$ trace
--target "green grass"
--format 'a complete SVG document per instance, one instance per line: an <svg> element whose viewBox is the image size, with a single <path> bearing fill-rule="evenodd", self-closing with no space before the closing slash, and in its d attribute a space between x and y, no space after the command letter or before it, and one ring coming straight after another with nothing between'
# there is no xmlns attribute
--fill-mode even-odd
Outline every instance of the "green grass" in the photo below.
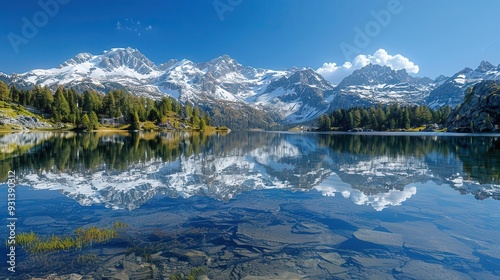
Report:
<svg viewBox="0 0 500 280"><path fill-rule="evenodd" d="M4 102L5 101L0 101L0 113L8 117L15 118L21 115L32 117L36 117L40 119L40 117L34 114L29 111L24 107L20 105L13 104Z"/></svg>
<svg viewBox="0 0 500 280"><path fill-rule="evenodd" d="M412 132L417 132L422 131L426 129L426 126L422 126L418 127L413 127L409 129L408 129L405 131Z"/></svg>
<svg viewBox="0 0 500 280"><path fill-rule="evenodd" d="M75 236L72 237L68 236L61 236L53 235L47 238L42 238L32 231L29 233L21 233L16 236L16 243L20 245L24 249L32 253L39 253L75 249L81 249L86 246L91 246L94 244L104 243L114 238L119 238L119 230L127 226L126 224L118 221L114 223L113 228L110 229L91 227L84 229L80 227L74 232Z"/></svg>
<svg viewBox="0 0 500 280"><path fill-rule="evenodd" d="M220 126L220 128L219 126L217 130L220 131L226 131L230 130L228 127L224 126Z"/></svg>
<svg viewBox="0 0 500 280"><path fill-rule="evenodd" d="M50 119L45 119L42 117L31 112L21 105L0 101L0 117L16 118L20 116L36 117L39 121L43 121L50 124L55 125L55 128L37 129L38 130L60 130L54 122ZM196 127L191 127L192 125L181 120L176 113L170 112L167 116L162 119L162 122L169 122L175 130L191 131L192 130L200 130ZM99 124L99 126L96 131L106 130L108 131L129 130L131 124L127 124L115 125L117 126ZM153 122L149 121L141 122L141 129L148 131L157 131L161 129ZM22 126L12 125L0 125L0 132L11 132L17 130L21 130ZM67 123L63 123L63 130L71 130L77 127L73 124ZM217 129L211 126L206 126L204 130L212 131ZM227 127L223 126L218 129L218 131L230 131ZM182 128L182 123L190 127L191 128Z"/></svg>
<svg viewBox="0 0 500 280"><path fill-rule="evenodd" d="M16 119L20 116L34 117L41 121L52 124L54 123L50 120L44 119L40 116L31 112L21 105L9 103L0 100L0 119L3 117ZM0 125L0 132L11 132L17 130L22 130L23 128L18 125L12 125L8 124L6 125ZM43 130L54 130L52 129L40 129Z"/></svg>
<svg viewBox="0 0 500 280"><path fill-rule="evenodd" d="M145 121L147 122L143 122L141 127L142 127L143 130L158 130L158 126L156 126L153 122L149 121Z"/></svg>

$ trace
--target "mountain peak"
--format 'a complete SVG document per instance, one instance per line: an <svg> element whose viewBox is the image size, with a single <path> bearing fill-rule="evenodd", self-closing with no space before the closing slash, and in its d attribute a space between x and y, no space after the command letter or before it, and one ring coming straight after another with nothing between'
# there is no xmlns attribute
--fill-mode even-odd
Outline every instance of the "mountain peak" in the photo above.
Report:
<svg viewBox="0 0 500 280"><path fill-rule="evenodd" d="M458 74L454 74L456 75L454 76L464 74L468 74L474 71L474 70L469 67L467 67L457 73Z"/></svg>
<svg viewBox="0 0 500 280"><path fill-rule="evenodd" d="M179 60L175 59L172 59L168 60L168 61L164 63L159 65L160 70L166 70L179 62Z"/></svg>
<svg viewBox="0 0 500 280"><path fill-rule="evenodd" d="M434 81L436 83L442 82L450 78L444 75L441 75L437 77L436 78Z"/></svg>
<svg viewBox="0 0 500 280"><path fill-rule="evenodd" d="M159 69L157 66L143 54L138 50L133 48L127 47L129 48L113 48L109 51L105 51L101 56L101 60L98 66L109 71L124 66L134 70L141 74L148 74Z"/></svg>
<svg viewBox="0 0 500 280"><path fill-rule="evenodd" d="M370 64L367 65L361 68L362 69L370 71L375 70L381 69L388 70L392 70L392 68L388 66L384 65L382 65L370 63Z"/></svg>
<svg viewBox="0 0 500 280"><path fill-rule="evenodd" d="M208 63L211 64L239 64L236 60L230 57L229 55L225 54L223 55L222 55L209 61Z"/></svg>
<svg viewBox="0 0 500 280"><path fill-rule="evenodd" d="M368 64L362 68L354 71L353 73L345 78L339 83L338 87L341 88L348 86L355 85L364 85L389 84L396 84L406 82L412 79L408 74L405 69L403 69L396 71L388 66L383 66L376 64Z"/></svg>
<svg viewBox="0 0 500 280"><path fill-rule="evenodd" d="M222 59L230 61L231 60L233 59L227 54L222 54L224 55L219 56L218 59Z"/></svg>
<svg viewBox="0 0 500 280"><path fill-rule="evenodd" d="M83 63L93 58L93 55L89 53L82 53L78 54L72 58L67 60L59 66L59 68L68 67L66 66L74 65L78 64Z"/></svg>
<svg viewBox="0 0 500 280"><path fill-rule="evenodd" d="M289 79L296 82L297 83L301 82L302 83L312 84L323 81L325 79L324 78L311 68L305 68L303 69L299 69L292 74Z"/></svg>
<svg viewBox="0 0 500 280"><path fill-rule="evenodd" d="M244 68L239 63L228 55L226 54L213 59L206 63L200 63L199 66L200 69L207 69L207 73L209 71L214 78L218 78L226 75L232 72L239 72Z"/></svg>
<svg viewBox="0 0 500 280"><path fill-rule="evenodd" d="M484 60L485 61L482 61L476 70L477 71L483 73L487 72L495 68L496 67L489 62Z"/></svg>

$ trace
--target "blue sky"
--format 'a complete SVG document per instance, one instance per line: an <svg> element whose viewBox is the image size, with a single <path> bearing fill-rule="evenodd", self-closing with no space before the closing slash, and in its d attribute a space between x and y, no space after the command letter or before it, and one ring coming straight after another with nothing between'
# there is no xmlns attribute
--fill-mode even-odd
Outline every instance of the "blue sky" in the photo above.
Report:
<svg viewBox="0 0 500 280"><path fill-rule="evenodd" d="M357 64L352 60L361 54L361 60L378 60L381 48L388 61L413 71L414 75L435 77L441 74L451 75L467 66L474 68L484 59L496 65L500 64L500 26L497 22L500 6L500 1L491 0L475 1L382 0L378 1L344 0L148 0L141 1L123 0L28 0L24 1L10 1L2 6L0 21L1 30L0 45L0 71L7 73L21 73L36 68L52 68L81 52L97 54L114 47L136 47L155 63L160 64L172 58L187 59L197 62L206 61L224 54L228 54L242 64L262 68L282 69L294 66L322 69L326 76L338 70L339 75L346 66ZM45 9L38 3L45 3L49 9ZM36 30L27 28L32 23Z"/></svg>

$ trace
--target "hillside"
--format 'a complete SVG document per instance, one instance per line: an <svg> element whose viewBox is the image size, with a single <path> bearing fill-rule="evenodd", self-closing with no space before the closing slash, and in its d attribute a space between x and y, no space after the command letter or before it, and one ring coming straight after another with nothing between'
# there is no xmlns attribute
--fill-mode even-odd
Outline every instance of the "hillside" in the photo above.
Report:
<svg viewBox="0 0 500 280"><path fill-rule="evenodd" d="M35 113L37 111L32 108L29 110L25 107L20 105L14 104L8 102L0 101L0 130L15 130L38 129L51 129L55 128L53 124L49 121L43 119L43 117Z"/></svg>
<svg viewBox="0 0 500 280"><path fill-rule="evenodd" d="M463 101L455 110L453 110L448 119L448 131L459 132L500 132L499 128L500 124L500 83L493 81L483 81L468 89Z"/></svg>
<svg viewBox="0 0 500 280"><path fill-rule="evenodd" d="M35 87L28 90L18 90L13 84L10 88L0 80L0 130L49 130L53 129L60 130L92 130L105 129L138 130L211 130L215 129L210 123L210 118L207 112L196 106L192 107L190 104L182 105L173 98L165 97L156 101L143 97L138 97L121 90L111 91L105 95L92 91L77 92L73 89L58 87L54 94L47 88Z"/></svg>
<svg viewBox="0 0 500 280"><path fill-rule="evenodd" d="M214 125L230 125L237 129L257 128L264 129L273 129L301 124L312 125L323 114L330 114L339 109L397 104L401 106L420 106L425 105L435 110L445 106L456 107L463 99L466 89L485 80L500 80L500 67L484 61L475 69L466 67L450 77L440 76L434 80L427 77L418 77L410 75L405 69L396 70L386 65L368 64L345 77L337 85L333 85L312 68L264 69L242 65L228 55L223 55L205 62L195 62L185 59L179 60L173 59L161 64L156 64L135 48L113 48L100 54L80 53L62 63L56 68L31 70L20 74L8 74L0 73L0 80L21 90L28 90L37 87L55 92L60 87L81 92L88 91L106 95L110 92L123 91L133 95L159 101L166 97L184 105L188 104L202 108L211 116Z"/></svg>

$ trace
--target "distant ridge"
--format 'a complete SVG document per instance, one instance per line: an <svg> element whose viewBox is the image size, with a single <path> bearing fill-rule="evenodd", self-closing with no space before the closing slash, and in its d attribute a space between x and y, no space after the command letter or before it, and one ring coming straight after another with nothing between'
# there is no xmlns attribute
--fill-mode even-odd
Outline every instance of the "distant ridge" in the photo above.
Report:
<svg viewBox="0 0 500 280"><path fill-rule="evenodd" d="M286 124L299 124L315 122L319 116L338 108L396 103L403 105L419 105L426 104L435 109L444 105L457 106L462 100L466 89L484 80L500 80L500 67L484 61L474 70L466 68L449 78L441 76L433 80L426 77L421 78L410 76L404 69L396 71L387 66L369 64L346 77L335 87L315 71L309 68L292 68L284 70L261 69L242 65L228 55L223 55L206 62L196 63L186 59L180 60L173 59L157 66L136 48L111 48L98 55L87 53L80 53L60 64L57 68L32 70L25 73L11 75L0 73L0 80L23 89L39 86L46 86L53 90L62 85L80 90L94 90L106 93L115 89L125 89L136 95L158 99L165 95L169 95L183 102L197 103L213 111L228 108L239 110L244 107L249 115L266 115L276 122Z"/></svg>

